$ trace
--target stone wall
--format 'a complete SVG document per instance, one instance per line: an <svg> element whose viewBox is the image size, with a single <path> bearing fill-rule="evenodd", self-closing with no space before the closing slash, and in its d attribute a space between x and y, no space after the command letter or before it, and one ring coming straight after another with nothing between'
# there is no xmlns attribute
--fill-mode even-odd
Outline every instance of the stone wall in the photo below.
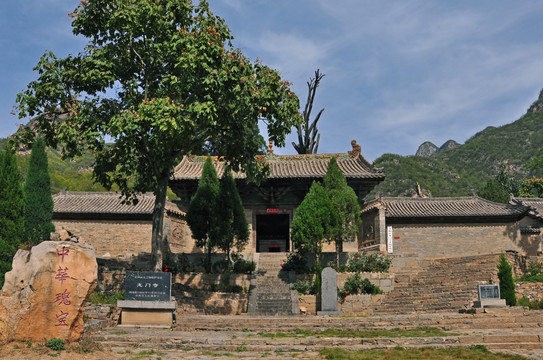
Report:
<svg viewBox="0 0 543 360"><path fill-rule="evenodd" d="M209 289L212 284L227 284L231 286L236 285L248 290L250 286L251 275L245 274L230 274L228 275L222 274L189 273L189 274L175 274L172 282L183 285L183 286L201 290Z"/></svg>
<svg viewBox="0 0 543 360"><path fill-rule="evenodd" d="M338 301L338 311L341 311L345 315L373 315L373 309L376 305L380 304L385 295L359 295L351 295L346 297L344 301ZM315 315L320 307L320 300L314 295L301 295L299 298L299 305L303 314L311 315Z"/></svg>
<svg viewBox="0 0 543 360"><path fill-rule="evenodd" d="M54 220L53 222L57 231L62 227L71 231L78 237L81 243L92 245L95 249L97 258L121 257L151 251L151 238L152 226L151 221L119 221L99 220L95 221L89 220Z"/></svg>
<svg viewBox="0 0 543 360"><path fill-rule="evenodd" d="M367 273L361 273L361 279L368 278L372 284L380 287L384 294L376 295L359 294L347 296L343 301L338 300L338 311L340 311L345 315L369 315L373 314L373 308L383 300L388 292L392 291L394 287L394 274L390 273ZM320 308L320 300L314 295L299 295L299 306L302 313L315 315ZM353 273L338 273L338 288L342 289L347 279ZM306 280L313 281L313 275L297 275L297 280Z"/></svg>
<svg viewBox="0 0 543 360"><path fill-rule="evenodd" d="M535 301L535 300L539 301L543 300L543 283L537 282L515 282L515 290L517 299L524 297L530 298L530 301Z"/></svg>
<svg viewBox="0 0 543 360"><path fill-rule="evenodd" d="M373 285L379 286L384 293L392 291L394 287L394 279L395 277L393 273L385 273L365 272L361 274L361 279L368 278ZM346 281L348 277L355 273L337 273L338 278L338 288L343 288ZM314 275L310 274L300 274L296 276L296 280L300 280L313 281Z"/></svg>
<svg viewBox="0 0 543 360"><path fill-rule="evenodd" d="M519 223L489 223L485 224L402 224L392 225L394 241L394 255L409 255L421 259L442 258L481 255L501 252L511 250L522 252L523 250L519 245Z"/></svg>
<svg viewBox="0 0 543 360"><path fill-rule="evenodd" d="M178 303L177 316L178 319L182 319L182 314L209 314L232 315L238 315L247 312L248 300L249 297L247 293L237 294L193 290L189 291L176 291L176 299Z"/></svg>

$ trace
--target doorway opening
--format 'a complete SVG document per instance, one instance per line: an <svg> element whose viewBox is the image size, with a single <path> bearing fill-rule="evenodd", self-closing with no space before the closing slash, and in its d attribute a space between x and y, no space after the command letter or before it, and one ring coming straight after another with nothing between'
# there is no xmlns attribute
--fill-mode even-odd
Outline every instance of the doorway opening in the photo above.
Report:
<svg viewBox="0 0 543 360"><path fill-rule="evenodd" d="M264 214L262 215L256 215L256 226L257 248L257 252L289 252L289 214Z"/></svg>

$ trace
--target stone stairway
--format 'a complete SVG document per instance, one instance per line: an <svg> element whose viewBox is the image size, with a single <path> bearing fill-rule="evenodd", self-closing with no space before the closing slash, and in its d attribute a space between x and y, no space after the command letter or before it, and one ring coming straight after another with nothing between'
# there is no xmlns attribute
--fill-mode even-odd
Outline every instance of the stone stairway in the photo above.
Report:
<svg viewBox="0 0 543 360"><path fill-rule="evenodd" d="M252 314L269 315L275 315L279 314L286 315L299 314L297 292L294 290L290 290L290 284L294 282L294 274L289 274L289 272L281 271L281 263L286 259L286 255L282 253L258 253L257 268L252 280L249 295L248 313Z"/></svg>
<svg viewBox="0 0 543 360"><path fill-rule="evenodd" d="M404 270L396 273L394 288L385 298L382 303L374 308L374 313L400 313L454 310L469 306L472 301L477 299L477 284L488 284L491 278L496 280L497 266L499 259L499 255L493 254L480 256L439 259L428 261L419 269Z"/></svg>
<svg viewBox="0 0 543 360"><path fill-rule="evenodd" d="M237 353L244 358L257 358L274 353L280 358L316 358L321 348L330 347L354 350L367 349L391 349L398 346L406 348L425 347L468 347L481 344L493 351L505 351L524 355L534 359L543 359L543 311L529 311L521 307L500 309L489 309L486 313L462 314L457 312L419 313L394 315L386 314L364 317L292 316L262 316L241 315L235 316L209 316L201 315L181 316L173 329L110 328L89 334L87 338L100 344L100 348L111 350L118 354L129 354L134 357L134 351L154 350L163 359L202 359L213 352ZM271 338L263 335L273 333L295 333L297 329L319 332L328 329L356 330L409 329L419 327L441 328L447 334L427 337L374 337L366 338L333 336L319 337L308 335ZM219 357L223 354L218 353L211 355Z"/></svg>

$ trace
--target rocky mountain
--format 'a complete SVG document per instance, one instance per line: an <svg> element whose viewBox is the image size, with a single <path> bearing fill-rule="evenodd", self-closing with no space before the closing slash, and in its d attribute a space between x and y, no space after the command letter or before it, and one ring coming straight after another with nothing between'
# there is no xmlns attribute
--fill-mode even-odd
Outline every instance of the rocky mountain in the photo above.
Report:
<svg viewBox="0 0 543 360"><path fill-rule="evenodd" d="M439 148L434 144L428 141L427 141L420 145L415 155L416 156L422 156L426 157L433 156L447 150L455 149L462 145L453 140L448 140Z"/></svg>
<svg viewBox="0 0 543 360"><path fill-rule="evenodd" d="M434 144L428 141L427 141L422 144L419 147L416 153L416 156L422 156L427 157L435 155L438 152L439 148Z"/></svg>
<svg viewBox="0 0 543 360"><path fill-rule="evenodd" d="M498 127L489 126L476 134L461 145L452 140L448 141L437 150L428 142L421 145L415 156L403 156L391 154L385 154L375 160L376 166L384 168L386 179L366 199L371 199L377 196L413 196L416 192L418 182L421 186L423 194L431 196L466 196L471 195L490 178L497 174L501 166L505 166L505 170L512 178L522 179L533 176L543 176L543 169L533 170L527 168L526 164L533 160L543 146L543 90L539 97L521 118L509 124Z"/></svg>

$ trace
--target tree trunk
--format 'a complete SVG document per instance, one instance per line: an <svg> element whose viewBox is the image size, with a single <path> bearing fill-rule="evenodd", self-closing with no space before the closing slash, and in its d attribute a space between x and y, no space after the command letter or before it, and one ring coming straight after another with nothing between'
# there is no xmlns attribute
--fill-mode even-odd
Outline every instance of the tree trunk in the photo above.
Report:
<svg viewBox="0 0 543 360"><path fill-rule="evenodd" d="M336 254L336 269L338 269L340 265L340 255L342 251L343 253L343 243L342 239L339 239L339 238L335 240Z"/></svg>
<svg viewBox="0 0 543 360"><path fill-rule="evenodd" d="M164 231L164 216L169 176L169 172L164 172L157 180L157 187L154 207L153 211L152 230L152 255L154 266L154 271L162 271L165 243L163 229Z"/></svg>
<svg viewBox="0 0 543 360"><path fill-rule="evenodd" d="M212 247L211 247L208 242L207 250L206 261L206 271L208 274L211 273L212 264L211 263L211 257ZM209 238L208 241L209 243Z"/></svg>

